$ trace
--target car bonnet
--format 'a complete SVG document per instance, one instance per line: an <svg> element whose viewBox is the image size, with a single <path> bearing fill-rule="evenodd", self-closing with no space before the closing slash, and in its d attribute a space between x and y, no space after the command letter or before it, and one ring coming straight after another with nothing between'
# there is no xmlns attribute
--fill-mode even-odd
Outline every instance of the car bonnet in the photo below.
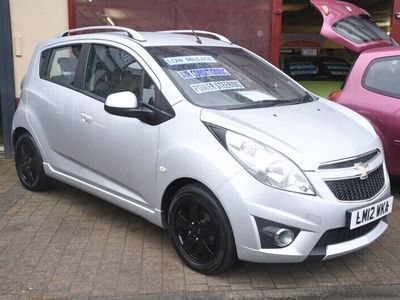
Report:
<svg viewBox="0 0 400 300"><path fill-rule="evenodd" d="M201 113L201 121L231 130L252 138L269 146L285 155L295 162L303 171L312 171L317 169L319 165L326 162L338 160L359 155L378 148L382 150L380 141L372 127L367 120L356 113L329 101L320 99L320 100L302 104L264 108L232 110L223 110L203 109Z"/></svg>

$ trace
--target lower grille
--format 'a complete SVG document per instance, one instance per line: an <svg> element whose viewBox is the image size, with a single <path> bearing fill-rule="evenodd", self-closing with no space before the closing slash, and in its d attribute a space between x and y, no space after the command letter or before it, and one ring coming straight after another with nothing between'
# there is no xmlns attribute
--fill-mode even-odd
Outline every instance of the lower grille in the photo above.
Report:
<svg viewBox="0 0 400 300"><path fill-rule="evenodd" d="M382 219L385 220L385 217L360 227L351 230L345 227L329 230L324 233L314 248L321 247L325 247L325 246L339 243L348 241L362 236L368 233L373 230Z"/></svg>
<svg viewBox="0 0 400 300"><path fill-rule="evenodd" d="M344 201L350 201L365 200L370 199L379 193L382 189L384 185L385 179L384 175L383 166L381 165L380 167L373 171L368 174L368 178L362 180L359 178L354 178L338 180L334 180L326 181L326 183L330 189L337 199Z"/></svg>

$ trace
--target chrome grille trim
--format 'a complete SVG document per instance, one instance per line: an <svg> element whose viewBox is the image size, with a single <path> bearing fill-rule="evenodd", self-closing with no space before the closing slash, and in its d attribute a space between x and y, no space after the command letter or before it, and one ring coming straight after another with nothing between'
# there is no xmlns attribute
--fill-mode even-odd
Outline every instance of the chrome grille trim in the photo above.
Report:
<svg viewBox="0 0 400 300"><path fill-rule="evenodd" d="M320 170L326 170L335 169L350 168L354 166L356 164L363 163L367 163L373 160L378 156L379 156L380 152L378 149L376 149L372 151L355 157L352 157L340 160L323 163L317 168Z"/></svg>

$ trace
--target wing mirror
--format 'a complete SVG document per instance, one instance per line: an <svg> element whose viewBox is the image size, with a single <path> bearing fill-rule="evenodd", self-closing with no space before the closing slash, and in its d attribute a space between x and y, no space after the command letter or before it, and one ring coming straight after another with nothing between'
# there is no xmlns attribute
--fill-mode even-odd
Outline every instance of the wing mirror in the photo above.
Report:
<svg viewBox="0 0 400 300"><path fill-rule="evenodd" d="M109 113L114 115L126 117L136 118L144 122L148 122L152 120L155 116L155 112L147 107L143 106L139 106L136 95L131 92L125 91L111 94L107 97L104 105L104 109Z"/></svg>
<svg viewBox="0 0 400 300"><path fill-rule="evenodd" d="M112 109L112 108L119 109L134 109L138 107L138 103L136 95L131 92L127 91L123 92L120 92L111 94L106 98L105 107L107 112L107 108Z"/></svg>

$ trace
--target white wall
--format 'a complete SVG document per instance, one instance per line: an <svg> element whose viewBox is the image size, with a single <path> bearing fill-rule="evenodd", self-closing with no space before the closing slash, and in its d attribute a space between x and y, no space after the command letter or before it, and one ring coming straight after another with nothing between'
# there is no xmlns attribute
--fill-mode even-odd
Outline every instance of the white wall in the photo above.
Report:
<svg viewBox="0 0 400 300"><path fill-rule="evenodd" d="M10 4L11 24L13 40L14 63L15 83L16 97L19 98L20 94L20 84L22 79L25 74L35 47L38 42L51 38L57 33L68 29L68 0L9 0Z"/></svg>

